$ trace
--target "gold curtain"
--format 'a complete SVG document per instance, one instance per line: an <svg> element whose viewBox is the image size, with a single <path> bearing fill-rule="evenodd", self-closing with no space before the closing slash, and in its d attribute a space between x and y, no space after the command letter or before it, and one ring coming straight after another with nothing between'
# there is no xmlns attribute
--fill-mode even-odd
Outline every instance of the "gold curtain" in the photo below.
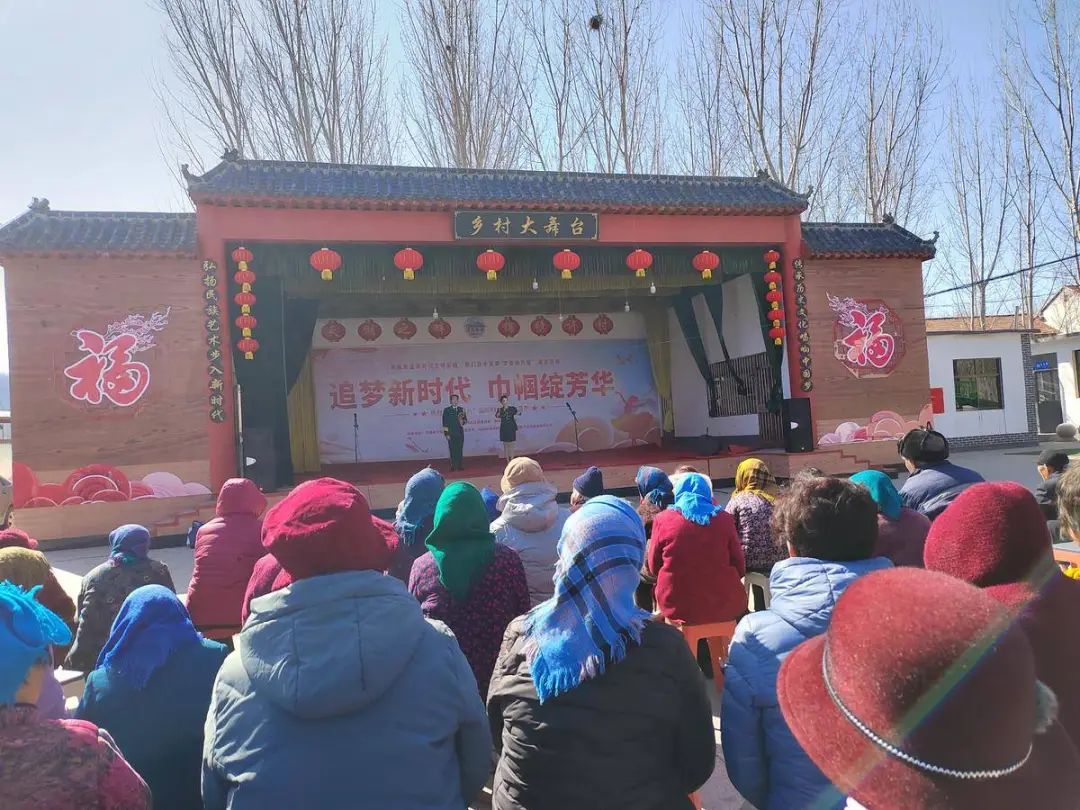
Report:
<svg viewBox="0 0 1080 810"><path fill-rule="evenodd" d="M674 419L672 399L671 350L667 306L652 304L644 308L647 347L649 352L654 382L660 402L663 433L669 435L674 433Z"/></svg>
<svg viewBox="0 0 1080 810"><path fill-rule="evenodd" d="M305 360L296 382L288 395L288 413L292 461L294 473L305 473L320 472L320 465L315 412L313 374L309 355Z"/></svg>

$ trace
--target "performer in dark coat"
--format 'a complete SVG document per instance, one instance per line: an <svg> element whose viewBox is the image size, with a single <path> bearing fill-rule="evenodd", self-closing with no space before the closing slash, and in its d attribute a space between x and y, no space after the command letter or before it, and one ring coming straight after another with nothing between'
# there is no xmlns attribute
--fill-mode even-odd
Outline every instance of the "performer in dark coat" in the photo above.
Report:
<svg viewBox="0 0 1080 810"><path fill-rule="evenodd" d="M450 467L451 471L464 469L463 462L464 427L468 422L465 410L459 404L459 398L456 394L450 396L450 404L442 411L442 426L449 445Z"/></svg>
<svg viewBox="0 0 1080 810"><path fill-rule="evenodd" d="M514 445L518 427L516 421L518 409L508 404L508 397L504 395L499 398L500 405L496 412L496 417L500 423L499 438L503 445L505 459L510 462L514 457Z"/></svg>

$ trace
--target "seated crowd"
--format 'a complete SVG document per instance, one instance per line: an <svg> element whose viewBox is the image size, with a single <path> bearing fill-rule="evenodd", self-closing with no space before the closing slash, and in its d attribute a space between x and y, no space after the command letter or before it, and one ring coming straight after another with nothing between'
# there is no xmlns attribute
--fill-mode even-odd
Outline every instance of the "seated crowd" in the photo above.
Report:
<svg viewBox="0 0 1080 810"><path fill-rule="evenodd" d="M490 784L495 809L691 808L717 762L713 710L704 674L717 673L724 764L734 788L755 808L1065 808L1080 803L1080 652L1062 632L1080 618L1080 582L1065 576L1052 557L1051 530L1080 541L1080 469L1046 455L1039 499L1015 483L990 483L951 461L943 435L919 428L897 447L911 475L899 492L885 473L867 470L844 480L808 468L781 488L763 461L749 458L736 469L734 494L722 506L707 476L692 468L638 470L635 504L605 491L602 471L592 466L575 481L567 508L537 461L519 456L507 464L498 493L424 469L409 479L393 522L378 519L357 487L328 477L300 484L271 508L252 482L235 478L221 487L215 518L199 529L187 598L177 596L168 567L150 557L151 534L142 526L121 526L109 536L109 558L86 575L73 604L33 540L15 528L0 532L0 808L342 808L463 810ZM83 697L69 714L53 668L61 663L87 673ZM684 640L701 625L734 627L724 653ZM766 588L748 609L750 576Z"/></svg>

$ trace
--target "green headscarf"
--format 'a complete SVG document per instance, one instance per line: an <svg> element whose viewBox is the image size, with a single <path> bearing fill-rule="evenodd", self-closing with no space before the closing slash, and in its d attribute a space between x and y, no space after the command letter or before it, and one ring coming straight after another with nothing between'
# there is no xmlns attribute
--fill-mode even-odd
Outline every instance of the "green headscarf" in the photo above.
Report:
<svg viewBox="0 0 1080 810"><path fill-rule="evenodd" d="M865 470L850 477L849 481L860 485L867 489L878 506L878 511L890 520L898 520L902 511L902 504L900 496L890 478L882 472L875 470Z"/></svg>
<svg viewBox="0 0 1080 810"><path fill-rule="evenodd" d="M480 492L469 483L456 482L446 487L440 497L435 510L433 528L426 540L426 546L431 551L439 571L439 579L455 599L464 600L494 555L494 538L489 530L489 518Z"/></svg>

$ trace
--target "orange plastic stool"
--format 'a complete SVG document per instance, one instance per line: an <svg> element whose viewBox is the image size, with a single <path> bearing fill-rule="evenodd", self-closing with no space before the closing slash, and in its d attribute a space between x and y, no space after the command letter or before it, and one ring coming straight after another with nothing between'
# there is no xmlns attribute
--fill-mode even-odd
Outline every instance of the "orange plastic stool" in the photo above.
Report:
<svg viewBox="0 0 1080 810"><path fill-rule="evenodd" d="M737 621L691 625L675 625L683 635L692 653L696 658L699 641L704 640L708 648L714 675L714 684L718 693L722 693L724 684L723 665L726 661L730 641L733 637Z"/></svg>

